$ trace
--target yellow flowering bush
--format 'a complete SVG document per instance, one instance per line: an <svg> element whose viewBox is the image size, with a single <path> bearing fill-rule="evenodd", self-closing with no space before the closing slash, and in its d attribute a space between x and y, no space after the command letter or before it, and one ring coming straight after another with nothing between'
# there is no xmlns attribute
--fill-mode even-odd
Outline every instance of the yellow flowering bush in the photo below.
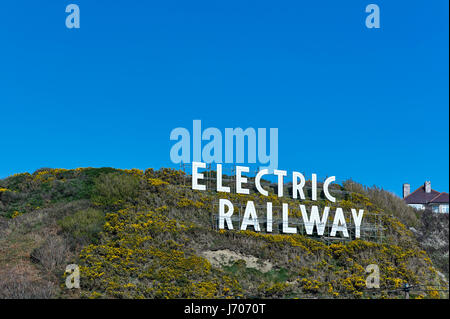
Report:
<svg viewBox="0 0 450 319"><path fill-rule="evenodd" d="M24 213L22 213L18 211L14 211L12 215L11 214L11 218L13 218L13 219L23 214Z"/></svg>
<svg viewBox="0 0 450 319"><path fill-rule="evenodd" d="M177 203L177 207L181 208L186 207L188 207L201 208L205 206L205 204L201 202L191 200L187 198L183 198Z"/></svg>
<svg viewBox="0 0 450 319"><path fill-rule="evenodd" d="M240 293L240 287L219 279L211 270L211 266L207 260L183 249L188 238L183 234L192 227L169 218L164 214L165 208L154 210L137 210L133 208L127 208L114 213L107 214L104 229L104 243L97 245L90 245L84 248L80 255L82 264L80 268L82 279L86 284L87 297L93 297L105 296L127 298L210 298L222 296L227 296Z"/></svg>
<svg viewBox="0 0 450 319"><path fill-rule="evenodd" d="M147 181L150 186L157 186L155 187L159 186L168 185L169 183L158 178L148 178Z"/></svg>

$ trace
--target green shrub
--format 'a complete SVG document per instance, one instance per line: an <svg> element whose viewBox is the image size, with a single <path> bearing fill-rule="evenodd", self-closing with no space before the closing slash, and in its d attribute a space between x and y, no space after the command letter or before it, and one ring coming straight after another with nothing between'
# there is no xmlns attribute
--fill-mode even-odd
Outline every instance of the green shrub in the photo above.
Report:
<svg viewBox="0 0 450 319"><path fill-rule="evenodd" d="M96 209L88 208L88 209L79 211L72 215L66 217L59 221L59 225L62 227L63 231L69 233L76 241L84 244L91 243L96 243L99 238L99 233L102 231L105 220L104 213Z"/></svg>
<svg viewBox="0 0 450 319"><path fill-rule="evenodd" d="M139 191L139 180L137 177L118 173L109 173L111 174L102 175L96 179L93 190L92 201L96 204L108 207L119 207L127 202L134 203Z"/></svg>

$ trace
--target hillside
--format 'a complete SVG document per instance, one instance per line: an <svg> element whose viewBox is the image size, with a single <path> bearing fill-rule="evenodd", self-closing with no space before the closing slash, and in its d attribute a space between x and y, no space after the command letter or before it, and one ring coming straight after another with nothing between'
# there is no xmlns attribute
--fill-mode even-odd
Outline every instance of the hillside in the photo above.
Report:
<svg viewBox="0 0 450 319"><path fill-rule="evenodd" d="M376 187L366 188L352 181L333 187L340 207L353 207L363 209L379 219L384 230L379 240L325 241L313 236L257 233L252 230L240 231L218 230L213 227L213 214L217 213L218 198L227 198L236 203L244 203L250 200L263 203L263 199L254 191L247 195L192 191L189 179L183 172L169 169L153 170L122 170L110 168L81 168L76 170L54 169L42 169L33 173L17 174L0 181L0 298L204 298L403 298L402 285L407 282L417 288L411 292L411 298L448 298L446 281L438 272L448 274L448 222L432 222L404 204L401 199ZM66 264L79 264L81 275L81 289L67 290L64 285ZM370 290L365 287L366 267L370 264L378 264L380 271L380 290ZM440 251L433 251L431 241L440 241ZM280 205L280 200L271 192L270 198L274 205ZM299 204L292 199L282 198L292 207ZM446 227L447 239L442 234L435 227ZM321 207L332 204L322 198L318 202ZM293 216L300 213L292 210Z"/></svg>

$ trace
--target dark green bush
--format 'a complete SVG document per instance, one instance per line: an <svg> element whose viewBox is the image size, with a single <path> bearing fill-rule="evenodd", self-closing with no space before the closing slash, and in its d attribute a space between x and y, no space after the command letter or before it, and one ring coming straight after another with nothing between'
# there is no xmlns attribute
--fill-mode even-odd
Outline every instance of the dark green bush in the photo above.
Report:
<svg viewBox="0 0 450 319"><path fill-rule="evenodd" d="M92 194L92 200L95 204L104 206L108 208L122 206L127 202L134 203L139 191L139 180L137 177L118 173L109 173L111 174L102 175L96 179Z"/></svg>
<svg viewBox="0 0 450 319"><path fill-rule="evenodd" d="M91 243L95 243L98 241L99 235L102 230L105 221L103 212L92 208L87 208L89 209L82 210L72 215L67 216L58 222L61 227L62 227L63 231L68 233L78 242L84 244Z"/></svg>

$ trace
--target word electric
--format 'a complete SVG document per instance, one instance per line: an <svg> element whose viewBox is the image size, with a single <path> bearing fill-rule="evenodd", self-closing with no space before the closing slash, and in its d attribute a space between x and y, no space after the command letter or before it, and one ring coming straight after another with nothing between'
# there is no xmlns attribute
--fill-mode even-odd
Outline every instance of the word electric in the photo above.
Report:
<svg viewBox="0 0 450 319"><path fill-rule="evenodd" d="M324 207L321 213L319 205L312 205L309 210L305 205L299 204L302 217L302 224L307 235L316 235L323 236L326 229L329 229L328 221L331 211L330 207ZM266 233L272 232L273 226L273 210L272 202L266 202L265 218L258 218L256 211L256 207L254 201L247 201L245 208L244 215L241 221L240 230L246 230L250 226L257 232L261 231L261 222L264 221ZM277 176L277 181L278 197L284 197L283 193L284 179L287 175L287 171L281 170L275 170L271 174L268 169L264 169L259 171L255 177L255 186L259 193L264 196L269 196L268 191L263 188L261 182L262 177L268 175L273 175ZM349 238L349 233L347 224L343 209L337 206L334 211L334 216L329 233L329 237L342 237ZM219 229L234 229L232 221L235 210L233 203L227 199L219 199ZM305 191L306 181L304 175L295 171L292 174L292 195L293 199L305 200ZM206 168L206 163L198 162L192 162L192 189L202 191L206 191L206 185L201 184L201 180L204 179L204 174L198 171ZM241 194L249 194L250 190L244 186L248 178L242 173L248 173L250 169L244 166L236 166L235 176L236 186L235 184L236 193ZM350 227L354 230L354 238L360 238L361 227L364 213L363 209L358 209L351 208L351 220L354 225ZM297 234L297 228L289 225L289 207L287 203L282 203L282 215L281 232L288 234ZM223 185L222 168L222 164L217 164L217 176L216 188L217 192L231 192L230 187ZM325 180L322 187L324 195L329 202L336 203L336 198L331 195L329 191L330 184L336 180L336 176L331 176ZM311 183L311 201L317 201L317 194L318 190L316 174L312 174Z"/></svg>

